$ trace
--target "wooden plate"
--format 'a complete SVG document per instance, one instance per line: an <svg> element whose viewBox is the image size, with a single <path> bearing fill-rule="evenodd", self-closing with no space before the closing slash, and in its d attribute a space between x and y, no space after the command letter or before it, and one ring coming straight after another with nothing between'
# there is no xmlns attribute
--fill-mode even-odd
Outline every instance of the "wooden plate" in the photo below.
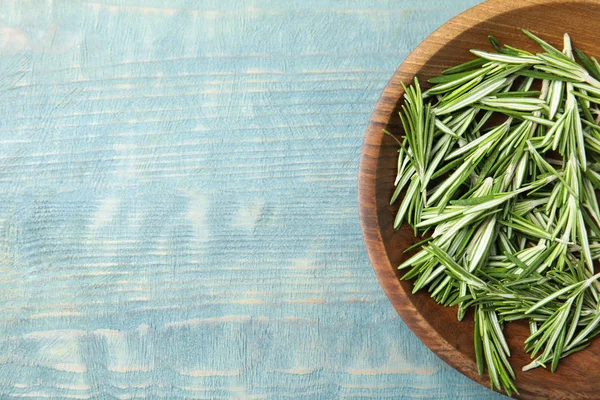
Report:
<svg viewBox="0 0 600 400"><path fill-rule="evenodd" d="M412 282L399 281L396 266L404 260L403 250L415 242L412 232L407 226L395 232L392 226L397 207L389 206L396 170L397 146L391 138L382 135L383 127L396 134L401 133L398 116L398 103L403 93L400 82L409 83L416 74L422 82L446 68L472 59L469 48L490 49L486 36L492 34L501 42L534 51L541 50L519 30L525 28L562 49L562 37L565 32L570 33L575 46L598 58L600 54L600 1L516 0L490 0L467 11L442 26L417 47L398 69L385 89L371 117L363 145L359 174L359 206L362 230L369 256L381 284L396 310L415 334L443 360L468 377L489 387L488 376L478 376L473 351L473 323L467 318L462 324L456 320L456 309L439 306L425 292L411 294ZM517 375L516 383L523 399L600 399L600 339L596 339L589 348L563 360L555 374L541 368L522 373L520 368L530 362L529 356L521 349L529 331L525 324L509 323L505 330L512 353L511 361Z"/></svg>

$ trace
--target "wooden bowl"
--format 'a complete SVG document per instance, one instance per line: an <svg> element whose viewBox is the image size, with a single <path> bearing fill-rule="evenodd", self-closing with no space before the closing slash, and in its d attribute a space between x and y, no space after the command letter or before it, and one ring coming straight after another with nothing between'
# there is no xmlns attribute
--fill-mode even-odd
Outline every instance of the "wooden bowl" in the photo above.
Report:
<svg viewBox="0 0 600 400"><path fill-rule="evenodd" d="M562 36L566 31L571 35L574 45L591 55L600 56L600 1L518 0L490 0L463 13L439 28L417 47L401 65L387 85L372 114L363 144L359 175L359 206L362 230L369 256L381 284L396 310L420 340L450 365L473 380L489 387L488 376L478 376L474 355L472 318L457 322L456 308L445 308L435 303L426 292L411 294L412 282L400 281L397 266L407 258L402 251L416 241L411 230L406 225L396 232L392 227L397 207L388 205L392 194L397 162L397 143L381 133L384 128L395 134L401 134L397 108L403 93L400 83L410 83L415 75L423 82L446 68L473 59L468 50L474 48L491 50L486 37L491 33L502 43L534 51L542 51L519 30L525 28L562 49ZM511 323L506 326L505 331L512 353L511 361L517 376L516 384L523 399L600 399L600 339L596 339L588 349L563 359L555 374L542 368L526 372L521 372L521 367L529 363L531 358L523 351L523 343L529 332L526 324Z"/></svg>

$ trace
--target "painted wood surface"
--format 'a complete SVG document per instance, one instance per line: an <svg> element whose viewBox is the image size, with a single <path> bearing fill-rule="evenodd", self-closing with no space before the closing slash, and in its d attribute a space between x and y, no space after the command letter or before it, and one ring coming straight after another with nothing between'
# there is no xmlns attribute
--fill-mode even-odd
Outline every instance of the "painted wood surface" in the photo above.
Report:
<svg viewBox="0 0 600 400"><path fill-rule="evenodd" d="M362 0L240 0L16 1L0 2L0 382L0 398L63 399L337 398L466 399L501 398L457 373L432 354L402 323L378 284L365 252L358 222L356 180L361 143L371 110L390 76L410 51L439 25L479 0Z"/></svg>

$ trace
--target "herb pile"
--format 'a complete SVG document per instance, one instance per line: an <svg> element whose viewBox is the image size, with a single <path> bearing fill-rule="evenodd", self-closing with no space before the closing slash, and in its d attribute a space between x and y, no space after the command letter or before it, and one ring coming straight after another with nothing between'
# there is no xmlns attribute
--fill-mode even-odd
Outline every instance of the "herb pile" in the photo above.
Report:
<svg viewBox="0 0 600 400"><path fill-rule="evenodd" d="M510 321L527 320L531 331L524 347L533 360L523 370L543 366L555 371L560 359L589 346L591 338L600 333L600 274L594 273L594 260L600 258L600 213L595 190L600 188L600 63L572 46L567 34L562 52L528 31L523 31L544 50L535 54L506 45L502 46L491 36L490 41L496 52L472 51L477 59L449 69L429 81L434 86L423 92L417 80L406 89L400 116L405 133L398 152L398 170L392 204L402 197L394 224L398 229L405 220L414 230L414 235L430 236L406 250L421 249L398 267L405 272L404 279L414 279L414 292L425 288L439 304L458 307L458 319L462 320L468 308L473 308L475 321L474 344L479 374L486 368L493 388L503 389L509 394L516 392L509 348L503 334L503 324Z"/></svg>

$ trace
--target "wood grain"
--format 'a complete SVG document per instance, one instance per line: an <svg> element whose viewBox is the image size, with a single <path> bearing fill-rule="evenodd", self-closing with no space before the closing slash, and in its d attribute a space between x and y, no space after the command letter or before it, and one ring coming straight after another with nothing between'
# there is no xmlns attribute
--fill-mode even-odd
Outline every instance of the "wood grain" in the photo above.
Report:
<svg viewBox="0 0 600 400"><path fill-rule="evenodd" d="M400 62L433 30L478 0L201 0L10 0L0 2L0 399L376 399L470 399L499 398L443 363L410 332L387 300L369 264L358 224L356 175L364 129L378 97Z"/></svg>
<svg viewBox="0 0 600 400"><path fill-rule="evenodd" d="M391 302L407 324L426 345L445 361L470 378L484 385L490 385L487 376L480 377L477 373L473 350L472 320L460 324L456 319L456 309L439 307L426 293L411 294L411 282L399 281L400 272L395 267L408 257L401 252L416 241L407 225L395 232L392 227L396 208L389 206L396 171L397 145L381 133L384 127L395 134L401 132L397 115L399 100L403 94L401 83L409 84L416 74L422 82L444 69L471 59L469 48L488 48L486 37L491 33L502 43L507 43L520 48L535 50L535 45L519 31L524 27L560 47L563 33L569 32L576 46L593 55L600 56L600 46L597 40L596 22L600 16L600 4L596 1L521 0L491 0L467 11L441 27L417 47L398 69L386 87L372 115L363 146L359 175L359 202L363 233L370 258L380 281ZM511 361L517 372L517 386L523 399L593 399L600 398L597 388L596 370L600 369L600 359L596 356L600 348L600 341L596 341L589 349L565 359L555 374L541 368L524 373L520 369L531 361L522 349L524 340L529 334L525 324L508 324L506 331L512 353Z"/></svg>

